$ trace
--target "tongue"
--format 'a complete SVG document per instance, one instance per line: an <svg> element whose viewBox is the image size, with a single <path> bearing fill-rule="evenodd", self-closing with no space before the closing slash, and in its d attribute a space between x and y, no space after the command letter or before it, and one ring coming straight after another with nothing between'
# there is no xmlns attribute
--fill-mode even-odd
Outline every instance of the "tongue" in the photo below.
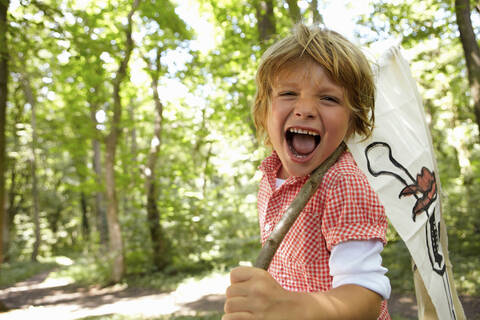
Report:
<svg viewBox="0 0 480 320"><path fill-rule="evenodd" d="M292 144L297 153L302 154L308 154L312 152L315 148L316 144L315 143L315 139L313 136L304 134L293 134Z"/></svg>

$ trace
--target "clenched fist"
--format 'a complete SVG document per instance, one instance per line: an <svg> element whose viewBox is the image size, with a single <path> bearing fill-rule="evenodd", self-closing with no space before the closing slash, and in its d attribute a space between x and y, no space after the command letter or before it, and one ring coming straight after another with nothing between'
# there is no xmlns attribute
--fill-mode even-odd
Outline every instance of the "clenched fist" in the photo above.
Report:
<svg viewBox="0 0 480 320"><path fill-rule="evenodd" d="M283 318L287 319L287 315L286 311L293 306L294 294L282 288L268 272L262 269L250 267L237 267L230 272L231 285L227 288L226 293L227 298L224 308L226 314L222 318L222 320L242 320L273 319L278 320Z"/></svg>

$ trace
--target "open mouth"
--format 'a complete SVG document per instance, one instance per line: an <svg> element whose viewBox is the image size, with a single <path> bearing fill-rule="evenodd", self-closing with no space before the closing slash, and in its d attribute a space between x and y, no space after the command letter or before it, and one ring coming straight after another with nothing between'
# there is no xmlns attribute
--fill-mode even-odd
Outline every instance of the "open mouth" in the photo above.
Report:
<svg viewBox="0 0 480 320"><path fill-rule="evenodd" d="M321 140L320 135L316 132L304 129L296 128L290 128L286 131L285 135L288 146L290 150L294 156L301 159L306 158L316 149Z"/></svg>

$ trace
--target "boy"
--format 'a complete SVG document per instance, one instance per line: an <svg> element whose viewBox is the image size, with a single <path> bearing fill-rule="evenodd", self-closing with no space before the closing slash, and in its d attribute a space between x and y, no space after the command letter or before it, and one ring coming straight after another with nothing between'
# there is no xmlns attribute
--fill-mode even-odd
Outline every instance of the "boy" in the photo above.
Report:
<svg viewBox="0 0 480 320"><path fill-rule="evenodd" d="M226 290L225 314L222 320L266 319L390 319L386 305L390 292L389 280L385 275L387 270L381 266L381 252L386 241L385 236L387 222L383 207L363 174L356 165L351 154L347 150L327 172L320 187L306 206L286 236L275 255L267 272L258 268L238 267L231 271L231 286ZM264 53L257 74L257 90L253 111L254 121L259 135L273 150L272 155L264 160L260 168L264 174L260 184L258 199L258 209L262 243L266 240L283 213L308 178L309 174L327 158L341 142L356 134L368 137L373 127L374 83L369 63L361 51L342 36L334 32L300 24L294 28L293 34L277 42Z"/></svg>

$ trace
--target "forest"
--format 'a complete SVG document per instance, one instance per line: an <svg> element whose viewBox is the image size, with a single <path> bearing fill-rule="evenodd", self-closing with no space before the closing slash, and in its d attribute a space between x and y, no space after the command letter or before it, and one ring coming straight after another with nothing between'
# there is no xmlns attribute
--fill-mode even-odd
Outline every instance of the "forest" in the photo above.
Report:
<svg viewBox="0 0 480 320"><path fill-rule="evenodd" d="M226 272L241 262L254 260L260 248L256 198L260 162L270 151L257 140L250 110L255 92L255 73L262 53L275 39L288 33L298 20L331 28L332 17L325 15L333 0L0 0L0 289L43 270L54 268L74 278L77 283L109 285L123 283L151 286L173 286L187 276L217 271ZM366 1L348 23L352 25L351 33L345 36L374 55L391 43L400 43L408 59L423 102L439 168L443 214L447 226L450 255L457 289L462 296L480 296L480 47L476 38L480 31L480 2L466 0ZM395 291L414 292L410 258L403 242L393 228L389 228L388 241L382 257ZM344 0L345 8L358 8L358 2ZM73 263L61 265L62 258L67 258Z"/></svg>

